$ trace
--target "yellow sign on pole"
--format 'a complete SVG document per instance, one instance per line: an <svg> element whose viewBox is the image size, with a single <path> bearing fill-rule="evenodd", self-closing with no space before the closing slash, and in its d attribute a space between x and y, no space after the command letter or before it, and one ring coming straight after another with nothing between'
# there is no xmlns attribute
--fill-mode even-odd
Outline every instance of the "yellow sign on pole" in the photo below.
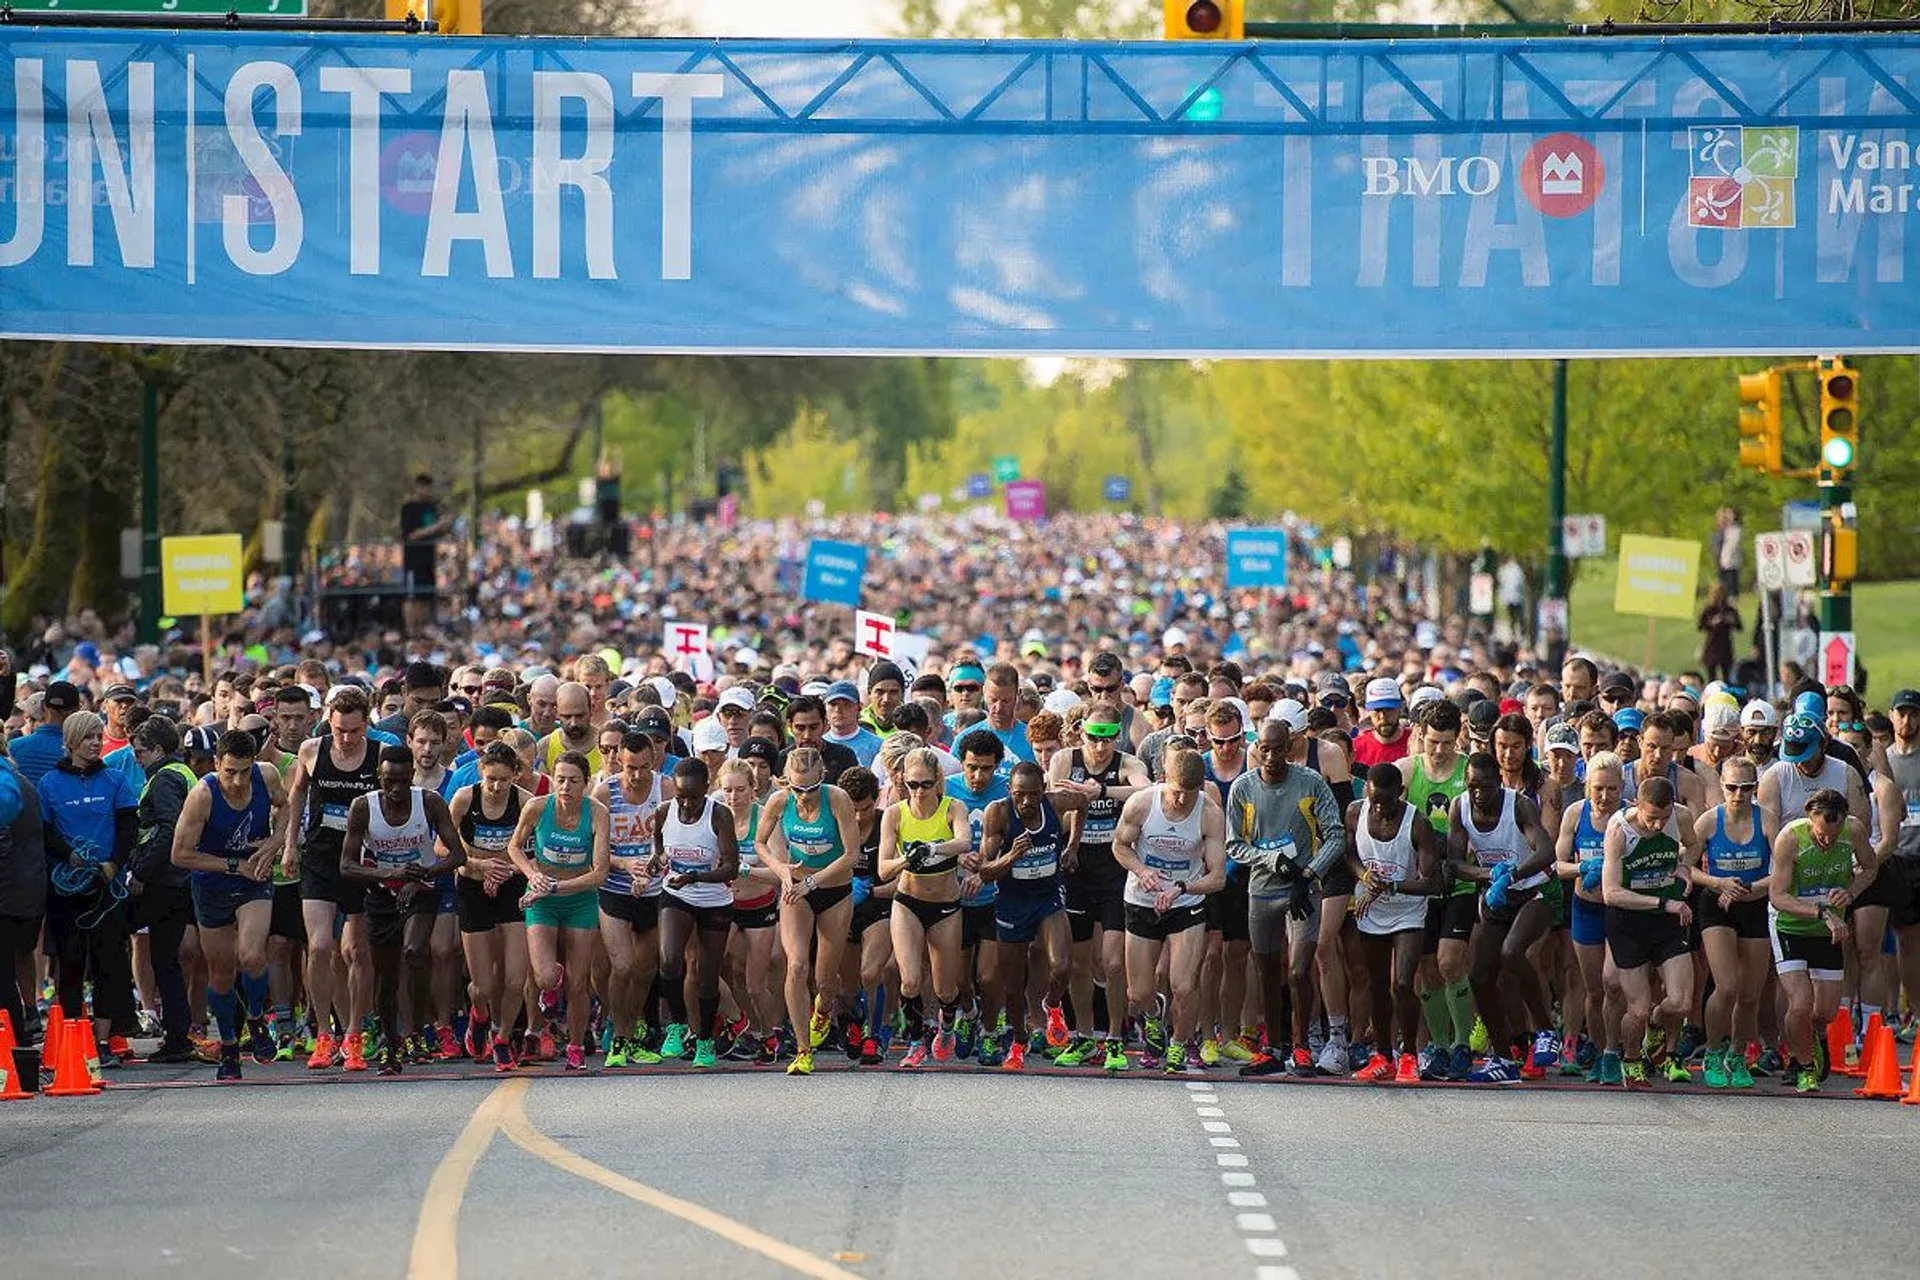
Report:
<svg viewBox="0 0 1920 1280"><path fill-rule="evenodd" d="M244 606L243 592L244 578L242 538L237 534L170 537L161 539L161 567L164 611L171 616L239 614Z"/></svg>
<svg viewBox="0 0 1920 1280"><path fill-rule="evenodd" d="M1699 541L1632 535L1621 537L1614 609L1619 613L1657 617L1693 618L1695 608L1695 596L1701 547Z"/></svg>

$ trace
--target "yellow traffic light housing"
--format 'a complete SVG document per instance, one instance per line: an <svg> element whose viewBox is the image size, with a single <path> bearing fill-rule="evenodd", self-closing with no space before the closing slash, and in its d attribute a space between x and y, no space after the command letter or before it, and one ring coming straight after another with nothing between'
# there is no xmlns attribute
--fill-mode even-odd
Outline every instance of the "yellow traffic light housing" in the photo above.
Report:
<svg viewBox="0 0 1920 1280"><path fill-rule="evenodd" d="M385 0L386 16L390 21L403 21L411 14L423 21L432 20L438 24L438 33L445 35L483 35L482 18L482 0Z"/></svg>
<svg viewBox="0 0 1920 1280"><path fill-rule="evenodd" d="M1245 40L1245 0L1163 0L1164 36L1170 40Z"/></svg>
<svg viewBox="0 0 1920 1280"><path fill-rule="evenodd" d="M1783 442L1782 415L1782 397L1783 375L1780 369L1770 369L1760 372L1741 375L1738 381L1741 408L1739 412L1739 459L1741 467L1773 475L1781 475Z"/></svg>
<svg viewBox="0 0 1920 1280"><path fill-rule="evenodd" d="M1850 582L1857 578L1858 560L1858 535L1854 520L1842 509L1830 509L1823 513L1825 522L1822 558L1823 579L1829 587ZM1851 509L1853 504L1847 503L1844 508Z"/></svg>
<svg viewBox="0 0 1920 1280"><path fill-rule="evenodd" d="M1859 372L1845 362L1843 357L1820 357L1818 364L1820 403L1818 479L1821 485L1847 484L1858 459Z"/></svg>

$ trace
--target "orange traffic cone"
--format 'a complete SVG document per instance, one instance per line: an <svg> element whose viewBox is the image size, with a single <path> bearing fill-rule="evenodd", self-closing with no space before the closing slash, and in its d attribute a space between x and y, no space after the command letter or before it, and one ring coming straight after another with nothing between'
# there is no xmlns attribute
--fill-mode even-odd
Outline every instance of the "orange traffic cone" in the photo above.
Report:
<svg viewBox="0 0 1920 1280"><path fill-rule="evenodd" d="M57 1002L50 1006L45 1023L42 1050L43 1063L50 1068L57 1068L60 1060L59 1055L60 1043L65 1027L65 1018L61 1007Z"/></svg>
<svg viewBox="0 0 1920 1280"><path fill-rule="evenodd" d="M1865 1060L1867 1064L1865 1085L1853 1091L1858 1097L1892 1100L1901 1098L1901 1083L1897 1046L1891 1029L1882 1024L1870 1031Z"/></svg>
<svg viewBox="0 0 1920 1280"><path fill-rule="evenodd" d="M90 1080L96 1090L104 1089L107 1083L102 1074L98 1047L91 1018L76 1018L69 1021L68 1034L79 1038L85 1066Z"/></svg>
<svg viewBox="0 0 1920 1280"><path fill-rule="evenodd" d="M72 1097L91 1096L99 1091L99 1087L90 1080L82 1040L90 1040L90 1033L85 1036L77 1034L71 1026L64 1028L59 1042L60 1055L57 1062L53 1086L45 1091L49 1097Z"/></svg>
<svg viewBox="0 0 1920 1280"><path fill-rule="evenodd" d="M1854 1031L1850 1009L1844 1002L1826 1028L1826 1046L1831 1074L1855 1077L1864 1076L1864 1068L1857 1062L1849 1067L1847 1063L1847 1052L1852 1048Z"/></svg>
<svg viewBox="0 0 1920 1280"><path fill-rule="evenodd" d="M8 1012L0 1008L0 1101L28 1099L35 1096L34 1092L23 1090L17 1077L15 1051L17 1043Z"/></svg>
<svg viewBox="0 0 1920 1280"><path fill-rule="evenodd" d="M1920 1064L1916 1064L1911 1074L1910 1086L1907 1093L1901 1100L1903 1104L1920 1106ZM1894 1050L1897 1057L1897 1043Z"/></svg>

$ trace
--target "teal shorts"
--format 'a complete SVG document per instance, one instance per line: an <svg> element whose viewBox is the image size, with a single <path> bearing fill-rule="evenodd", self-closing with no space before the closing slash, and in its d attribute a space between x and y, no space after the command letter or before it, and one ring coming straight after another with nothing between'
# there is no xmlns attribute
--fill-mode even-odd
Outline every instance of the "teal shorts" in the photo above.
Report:
<svg viewBox="0 0 1920 1280"><path fill-rule="evenodd" d="M544 926L558 928L584 930L597 930L599 926L598 893L589 891L578 891L570 893L546 895L528 904L525 913L526 924L530 927Z"/></svg>

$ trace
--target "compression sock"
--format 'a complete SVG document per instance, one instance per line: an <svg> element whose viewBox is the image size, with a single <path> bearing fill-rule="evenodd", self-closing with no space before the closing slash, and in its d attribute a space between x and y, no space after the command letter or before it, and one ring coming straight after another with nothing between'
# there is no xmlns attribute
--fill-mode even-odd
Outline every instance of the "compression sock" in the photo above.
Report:
<svg viewBox="0 0 1920 1280"><path fill-rule="evenodd" d="M917 995L902 996L902 1007L906 1017L906 1029L909 1040L916 1042L924 1039L925 1029L923 997Z"/></svg>
<svg viewBox="0 0 1920 1280"><path fill-rule="evenodd" d="M235 991L220 992L209 985L207 992L208 1007L215 1021L219 1038L224 1044L237 1042L238 999Z"/></svg>
<svg viewBox="0 0 1920 1280"><path fill-rule="evenodd" d="M696 1037L710 1039L715 1037L715 1029L719 1024L719 1010L720 1002L719 995L710 996L703 995L699 998L700 1024Z"/></svg>
<svg viewBox="0 0 1920 1280"><path fill-rule="evenodd" d="M241 973L238 977L238 988L244 998L248 1018L264 1017L269 996L268 972L263 970L256 973Z"/></svg>
<svg viewBox="0 0 1920 1280"><path fill-rule="evenodd" d="M1427 1024L1430 1042L1437 1047L1450 1048L1453 1042L1453 1024L1444 989L1435 987L1419 995L1419 999Z"/></svg>
<svg viewBox="0 0 1920 1280"><path fill-rule="evenodd" d="M1348 1019L1343 1016L1337 1017L1328 1015L1328 1029L1329 1040L1344 1045L1349 1042L1349 1030Z"/></svg>
<svg viewBox="0 0 1920 1280"><path fill-rule="evenodd" d="M877 1028L884 1026L886 1021L886 986L883 981L874 988L870 1006L871 1014L863 1020L870 1036L876 1036Z"/></svg>
<svg viewBox="0 0 1920 1280"><path fill-rule="evenodd" d="M958 1016L958 1001L942 1001L940 1008L941 1029L952 1030L956 1024Z"/></svg>
<svg viewBox="0 0 1920 1280"><path fill-rule="evenodd" d="M1475 1017L1473 996L1470 983L1466 978L1462 978L1447 986L1444 995L1453 1023L1454 1036L1451 1045L1464 1044L1473 1027Z"/></svg>

